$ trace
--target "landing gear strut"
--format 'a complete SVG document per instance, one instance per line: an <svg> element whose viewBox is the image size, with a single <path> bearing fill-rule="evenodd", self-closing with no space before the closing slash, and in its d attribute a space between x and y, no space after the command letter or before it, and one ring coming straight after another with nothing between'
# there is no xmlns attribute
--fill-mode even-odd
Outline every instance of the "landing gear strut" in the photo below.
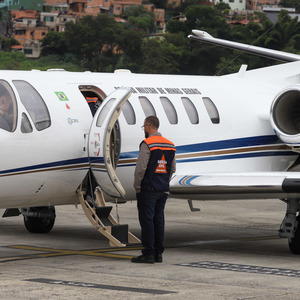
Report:
<svg viewBox="0 0 300 300"><path fill-rule="evenodd" d="M289 247L291 252L294 254L300 254L300 226L298 226L300 221L300 215L297 216L298 211L299 213L300 208L299 199L297 198L290 198L286 200L287 204L287 209L286 214L282 223L279 230L279 236L282 237L288 238Z"/></svg>
<svg viewBox="0 0 300 300"><path fill-rule="evenodd" d="M24 208L22 209L22 213L24 217L24 223L27 230L32 233L46 233L50 232L53 227L55 220L56 215L55 212L55 207L53 206L48 206L46 207L34 207Z"/></svg>

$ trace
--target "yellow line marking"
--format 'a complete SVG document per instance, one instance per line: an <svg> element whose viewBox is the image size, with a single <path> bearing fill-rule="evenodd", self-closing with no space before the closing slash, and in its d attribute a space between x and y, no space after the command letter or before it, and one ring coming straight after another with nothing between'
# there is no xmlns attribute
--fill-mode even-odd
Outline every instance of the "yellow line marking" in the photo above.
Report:
<svg viewBox="0 0 300 300"><path fill-rule="evenodd" d="M6 246L6 248L25 250L40 252L35 254L29 254L14 256L0 257L0 263L18 260L34 259L39 258L45 258L61 256L76 255L81 255L99 257L115 258L124 259L130 259L135 256L122 254L112 253L113 252L117 252L135 250L140 250L144 249L140 246L127 247L121 248L111 248L88 250L81 250L59 249L49 248L43 247L39 247L24 245L14 245L12 246ZM232 239L231 242L238 241L250 241L261 240L280 239L280 236L264 236L260 237L255 237Z"/></svg>
<svg viewBox="0 0 300 300"><path fill-rule="evenodd" d="M8 248L14 249L27 250L41 252L46 252L44 253L31 254L16 256L0 257L0 263L18 260L22 260L40 258L44 258L60 256L73 255L81 255L101 257L116 258L126 259L130 259L134 256L130 255L126 255L113 253L107 253L109 252L122 251L137 250L141 250L143 247L135 247L113 248L104 249L86 250L80 250L58 249L48 248L23 245L15 245L13 246L8 246Z"/></svg>
<svg viewBox="0 0 300 300"><path fill-rule="evenodd" d="M5 262L17 260L21 260L39 258L43 258L59 256L72 255L83 255L101 257L115 258L130 259L134 256L128 255L112 253L107 253L110 252L118 251L141 250L143 247L136 247L114 248L103 249L87 250L80 250L58 249L48 248L42 247L38 247L22 245L16 245L14 246L8 246L8 248L24 250L36 251L41 252L47 252L45 253L29 254L21 256L16 256L0 257L0 263Z"/></svg>

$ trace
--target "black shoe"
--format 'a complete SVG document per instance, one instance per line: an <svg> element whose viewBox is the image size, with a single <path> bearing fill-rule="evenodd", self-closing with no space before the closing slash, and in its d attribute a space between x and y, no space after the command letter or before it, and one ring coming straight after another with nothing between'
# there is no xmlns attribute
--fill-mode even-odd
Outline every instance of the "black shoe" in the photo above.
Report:
<svg viewBox="0 0 300 300"><path fill-rule="evenodd" d="M160 263L163 261L162 258L162 254L156 254L155 257L155 262Z"/></svg>
<svg viewBox="0 0 300 300"><path fill-rule="evenodd" d="M131 261L131 262L136 263L147 263L152 264L156 261L155 260L153 255L147 255L149 256L144 255L140 255L140 256L132 258Z"/></svg>

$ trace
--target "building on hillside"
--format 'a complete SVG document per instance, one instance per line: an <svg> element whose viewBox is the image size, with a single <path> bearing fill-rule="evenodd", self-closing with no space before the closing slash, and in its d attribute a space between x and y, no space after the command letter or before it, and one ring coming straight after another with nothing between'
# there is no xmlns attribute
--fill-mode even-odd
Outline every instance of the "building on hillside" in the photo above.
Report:
<svg viewBox="0 0 300 300"><path fill-rule="evenodd" d="M115 15L119 15L123 14L123 13L128 7L133 6L142 5L142 0L114 0L113 3L113 14Z"/></svg>
<svg viewBox="0 0 300 300"><path fill-rule="evenodd" d="M9 11L12 10L30 10L43 11L43 0L0 0L0 21L7 22L9 19Z"/></svg>
<svg viewBox="0 0 300 300"><path fill-rule="evenodd" d="M113 5L113 0L95 0L81 1L73 2L75 1L59 0L44 0L44 11L50 12L53 11L62 11L67 12L70 8L74 12L79 9L80 3L84 10L86 15L92 15L96 16L100 13L110 11Z"/></svg>
<svg viewBox="0 0 300 300"><path fill-rule="evenodd" d="M246 0L246 8L247 10L251 10L262 11L264 7L269 6L274 7L278 7L280 0Z"/></svg>
<svg viewBox="0 0 300 300"><path fill-rule="evenodd" d="M181 4L182 0L167 0L167 7L171 9L177 7Z"/></svg>
<svg viewBox="0 0 300 300"><path fill-rule="evenodd" d="M43 0L1 0L0 3L0 9L6 7L10 10L25 10L29 9L31 10L42 11L43 9Z"/></svg>
<svg viewBox="0 0 300 300"><path fill-rule="evenodd" d="M89 0L85 11L87 15L93 15L95 16L100 13L111 12L112 10L114 0Z"/></svg>
<svg viewBox="0 0 300 300"><path fill-rule="evenodd" d="M155 8L153 12L154 12L156 25L157 31L158 32L165 32L165 11L166 10L162 9Z"/></svg>
<svg viewBox="0 0 300 300"><path fill-rule="evenodd" d="M23 47L23 52L29 57L38 58L40 51L40 45L39 41L46 36L49 31L48 27L42 25L40 18L40 14L36 11L32 10L10 10L10 17L12 25L10 29L10 35L14 37Z"/></svg>
<svg viewBox="0 0 300 300"><path fill-rule="evenodd" d="M76 15L71 15L60 13L50 13L44 12L40 13L32 10L12 10L10 15L12 27L11 28L11 34L23 47L23 51L27 57L35 58L39 57L41 48L40 42L46 35L50 31L55 31L60 32L64 31L65 27L65 23L71 21L75 23Z"/></svg>
<svg viewBox="0 0 300 300"><path fill-rule="evenodd" d="M67 0L44 0L43 3L43 11L46 12L67 12L68 10L68 5Z"/></svg>
<svg viewBox="0 0 300 300"><path fill-rule="evenodd" d="M235 20L231 21L227 21L227 25L228 24L231 26L239 25L243 25L245 26L249 24L250 22L259 23L259 19L248 19L246 18L244 19Z"/></svg>
<svg viewBox="0 0 300 300"><path fill-rule="evenodd" d="M297 18L298 22L300 19L300 14L297 14L295 8L287 8L275 7L265 6L267 7L263 7L263 11L270 20L272 23L276 23L278 19L278 14L279 14L281 10L286 10L291 18Z"/></svg>
<svg viewBox="0 0 300 300"><path fill-rule="evenodd" d="M132 6L143 5L148 11L152 11L155 16L155 22L158 32L161 33L165 31L165 9L156 9L153 4L143 3L142 0L43 0L0 0L0 16L1 14L1 7L10 11L6 22L3 23L0 29L6 35L14 38L19 41L27 57L38 57L40 53L40 40L44 38L49 31L62 32L65 30L65 24L70 21L76 23L82 16L89 15L97 15L103 13L111 13L119 17L128 7ZM179 5L180 0L168 0L169 5ZM36 5L37 10L27 9L30 4ZM11 9L15 4L23 8L19 10ZM126 20L116 17L116 22L126 22ZM44 9L39 7L44 3ZM213 3L208 4L213 5ZM6 29L6 24L8 24Z"/></svg>
<svg viewBox="0 0 300 300"><path fill-rule="evenodd" d="M214 2L216 4L223 2L223 3L227 3L233 11L234 10L245 10L246 8L246 0L214 0L211 2Z"/></svg>
<svg viewBox="0 0 300 300"><path fill-rule="evenodd" d="M41 12L40 17L41 25L49 28L49 31L63 32L65 29L65 25L67 22L71 22L75 23L76 21L76 15L71 14L67 14L62 12L56 13L58 12Z"/></svg>
<svg viewBox="0 0 300 300"><path fill-rule="evenodd" d="M10 12L10 16L11 20L13 23L13 28L15 29L29 27L34 27L38 25L39 25L39 14L37 11L33 10L11 10Z"/></svg>
<svg viewBox="0 0 300 300"><path fill-rule="evenodd" d="M68 6L68 14L73 14L77 16L78 20L85 15L86 15L85 11L87 7L88 0L67 0Z"/></svg>
<svg viewBox="0 0 300 300"><path fill-rule="evenodd" d="M164 32L165 30L165 11L164 9L160 9L156 8L154 4L143 4L143 5L149 12L153 12L153 13L155 17L155 23L157 30L158 33Z"/></svg>

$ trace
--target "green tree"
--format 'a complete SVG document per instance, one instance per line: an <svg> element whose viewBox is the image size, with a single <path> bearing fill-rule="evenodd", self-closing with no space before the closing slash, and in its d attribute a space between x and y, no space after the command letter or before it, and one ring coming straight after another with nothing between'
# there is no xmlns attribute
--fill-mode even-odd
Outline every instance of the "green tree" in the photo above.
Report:
<svg viewBox="0 0 300 300"><path fill-rule="evenodd" d="M299 1L300 0L280 0L279 4L281 7L290 8L295 8L297 13L299 13L300 12Z"/></svg>
<svg viewBox="0 0 300 300"><path fill-rule="evenodd" d="M297 18L292 19L286 10L281 10L278 16L278 19L271 31L269 32L267 37L265 38L264 45L265 47L274 49L279 50L283 50L288 46L289 42L293 37L294 36L299 34L300 27L300 23L297 20Z"/></svg>
<svg viewBox="0 0 300 300"><path fill-rule="evenodd" d="M148 12L146 8L141 5L137 6L132 6L125 10L122 16L123 18L127 20L131 28L135 29L136 30L141 30L147 33L150 33L155 31L155 17L153 13L152 12Z"/></svg>
<svg viewBox="0 0 300 300"><path fill-rule="evenodd" d="M150 2L154 4L156 8L161 8L166 9L167 7L167 5L168 1L166 0L150 0Z"/></svg>
<svg viewBox="0 0 300 300"><path fill-rule="evenodd" d="M219 3L215 4L214 8L222 12L222 13L226 12L226 13L231 9L229 4L227 3L221 2L217 2Z"/></svg>
<svg viewBox="0 0 300 300"><path fill-rule="evenodd" d="M142 48L143 58L144 63L141 71L144 73L170 74L178 72L176 66L170 61L171 53L174 51L168 43L164 43L156 39L148 39L143 42Z"/></svg>
<svg viewBox="0 0 300 300"><path fill-rule="evenodd" d="M51 54L55 54L62 55L68 51L68 50L64 37L64 33L60 32L54 32L50 31L42 40L42 49L41 54L42 56L46 56Z"/></svg>
<svg viewBox="0 0 300 300"><path fill-rule="evenodd" d="M172 19L167 22L166 27L167 32L174 33L178 33L180 32L188 34L190 31L189 27L188 29L185 22L180 21L177 19Z"/></svg>
<svg viewBox="0 0 300 300"><path fill-rule="evenodd" d="M112 53L117 43L117 37L122 30L121 25L115 22L113 18L106 15L98 15L97 17L89 16L85 16L76 24L70 22L66 24L65 39L68 50L75 55L82 65L92 71L101 71L106 70L109 65L114 61L112 58Z"/></svg>
<svg viewBox="0 0 300 300"><path fill-rule="evenodd" d="M190 31L194 29L200 29L205 31L209 31L217 37L221 37L226 38L230 30L230 28L225 19L222 15L218 10L208 6L201 6L191 5L185 9L184 14L187 18L186 25Z"/></svg>
<svg viewBox="0 0 300 300"><path fill-rule="evenodd" d="M134 72L140 72L140 67L142 63L142 58L141 47L143 39L143 32L129 29L124 29L118 38L118 49L122 51L122 55L120 55L116 68L122 68L129 69Z"/></svg>
<svg viewBox="0 0 300 300"><path fill-rule="evenodd" d="M2 51L6 51L10 52L12 50L11 47L15 45L19 45L19 42L13 38L10 38L0 37L0 41L1 49Z"/></svg>

